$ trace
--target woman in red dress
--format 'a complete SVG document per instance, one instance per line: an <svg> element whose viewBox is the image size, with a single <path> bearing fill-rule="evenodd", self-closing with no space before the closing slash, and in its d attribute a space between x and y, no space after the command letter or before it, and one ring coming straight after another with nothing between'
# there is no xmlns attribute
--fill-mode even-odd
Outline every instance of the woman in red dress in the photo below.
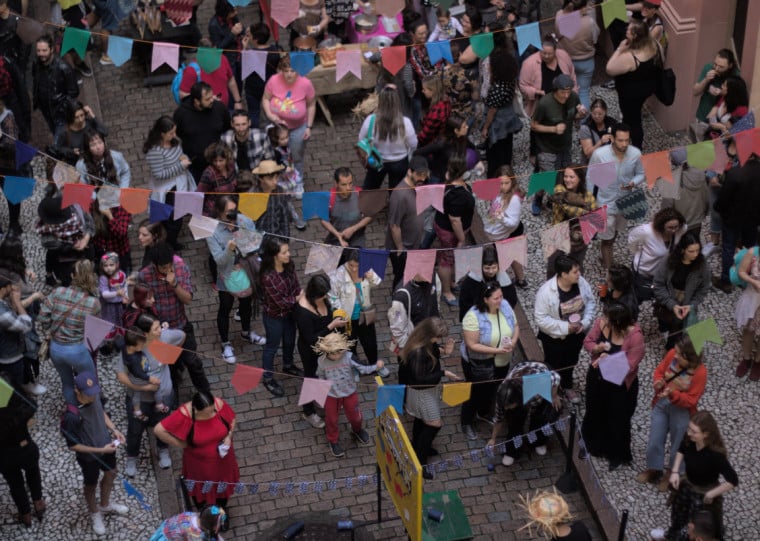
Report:
<svg viewBox="0 0 760 541"><path fill-rule="evenodd" d="M227 501L240 477L232 441L232 436L236 425L235 414L231 407L221 398L215 398L209 393L197 392L191 401L184 404L153 428L156 437L170 445L183 448L182 474L187 479L197 481L190 493L197 508L201 511L208 505L216 505L226 510ZM210 490L202 491L206 480L214 483ZM228 526L228 512L222 525L222 530L227 531ZM226 490L219 492L217 483L227 483Z"/></svg>

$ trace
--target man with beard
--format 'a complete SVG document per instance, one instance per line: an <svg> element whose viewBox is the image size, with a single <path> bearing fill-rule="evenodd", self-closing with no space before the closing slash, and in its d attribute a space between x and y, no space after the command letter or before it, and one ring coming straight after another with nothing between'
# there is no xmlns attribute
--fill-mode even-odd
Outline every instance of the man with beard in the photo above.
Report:
<svg viewBox="0 0 760 541"><path fill-rule="evenodd" d="M52 37L45 35L37 39L35 47L36 59L32 66L33 88L33 107L40 110L52 134L55 135L57 130L65 128L67 107L73 106L79 94L77 79L72 69L55 54Z"/></svg>
<svg viewBox="0 0 760 541"><path fill-rule="evenodd" d="M263 130L252 128L250 119L245 111L236 111L232 114L231 129L226 131L221 137L221 141L232 149L237 171L251 171L257 167L262 160L275 160L275 155L268 136Z"/></svg>

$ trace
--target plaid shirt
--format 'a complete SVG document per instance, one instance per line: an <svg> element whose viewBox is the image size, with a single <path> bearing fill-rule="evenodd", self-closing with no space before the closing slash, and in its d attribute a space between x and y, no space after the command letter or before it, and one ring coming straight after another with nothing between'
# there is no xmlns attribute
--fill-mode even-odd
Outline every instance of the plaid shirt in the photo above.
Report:
<svg viewBox="0 0 760 541"><path fill-rule="evenodd" d="M449 117L451 112L451 104L449 100L445 98L431 106L428 112L422 120L421 129L418 135L418 148L433 142L437 137L443 133L445 124Z"/></svg>
<svg viewBox="0 0 760 541"><path fill-rule="evenodd" d="M93 244L98 251L107 252L113 251L119 255L122 260L130 253L130 246L128 234L128 229L131 220L131 216L122 206L110 208L113 219L107 222L108 226L108 235L95 235L93 239Z"/></svg>
<svg viewBox="0 0 760 541"><path fill-rule="evenodd" d="M274 152L269 139L265 131L253 128L249 129L247 152L250 169L256 168L262 160L275 160ZM227 130L221 137L221 141L231 148L235 159L235 166L237 169L237 158L238 144L233 130Z"/></svg>
<svg viewBox="0 0 760 541"><path fill-rule="evenodd" d="M197 184L197 192L209 192L204 198L203 216L214 217L215 213L214 208L217 194L226 193L235 193L237 184L237 176L232 163L228 163L228 174L224 177L214 166L210 165L203 171L200 179Z"/></svg>
<svg viewBox="0 0 760 541"><path fill-rule="evenodd" d="M47 234L55 236L61 241L73 244L83 238L84 234L84 226L76 212L72 212L71 216L65 221L59 224L46 224L40 221L36 227L36 232L40 235Z"/></svg>
<svg viewBox="0 0 760 541"><path fill-rule="evenodd" d="M264 294L263 309L263 313L269 317L276 318L282 318L291 312L296 302L301 290L296 273L280 272L272 270L261 275L261 282Z"/></svg>
<svg viewBox="0 0 760 541"><path fill-rule="evenodd" d="M14 311L5 299L0 300L0 365L17 361L22 358L22 351L23 335L33 329L33 324L29 315L19 315Z"/></svg>
<svg viewBox="0 0 760 541"><path fill-rule="evenodd" d="M169 285L164 276L160 275L155 265L151 264L139 271L138 281L149 286L155 297L154 309L162 322L167 322L171 328L182 329L188 322L184 305L177 296L174 289ZM178 284L192 295L193 291L189 268L179 256L175 255L173 263L174 271Z"/></svg>
<svg viewBox="0 0 760 541"><path fill-rule="evenodd" d="M84 331L85 319L87 315L99 316L102 306L97 298L79 289L71 287L67 288L59 287L46 297L42 305L37 321L41 329L48 333L53 328L51 339L61 344L75 344L84 342Z"/></svg>

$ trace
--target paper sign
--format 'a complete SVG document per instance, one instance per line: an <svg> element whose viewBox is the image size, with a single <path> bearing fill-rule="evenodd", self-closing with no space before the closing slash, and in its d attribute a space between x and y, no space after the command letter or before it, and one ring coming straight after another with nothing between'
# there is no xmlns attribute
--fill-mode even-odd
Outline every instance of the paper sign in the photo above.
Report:
<svg viewBox="0 0 760 541"><path fill-rule="evenodd" d="M523 390L523 404L527 404L533 397L537 395L552 403L552 396L551 392L552 388L552 381L551 374L549 371L540 373L524 375L522 376Z"/></svg>
<svg viewBox="0 0 760 541"><path fill-rule="evenodd" d="M63 192L61 209L77 203L85 213L89 213L92 200L92 195L95 189L95 186L86 184L65 184L62 191Z"/></svg>
<svg viewBox="0 0 760 541"><path fill-rule="evenodd" d="M159 68L162 64L166 64L175 71L178 71L179 59L179 45L174 43L154 42L152 51L151 72L152 72Z"/></svg>
<svg viewBox="0 0 760 541"><path fill-rule="evenodd" d="M706 169L711 166L715 159L715 149L712 141L706 141L689 145L686 147L687 153L687 161L690 165L699 169Z"/></svg>
<svg viewBox="0 0 760 541"><path fill-rule="evenodd" d="M5 179L3 191L5 196L10 203L17 204L21 202L32 195L34 190L35 184L34 178L10 176L5 176Z"/></svg>
<svg viewBox="0 0 760 541"><path fill-rule="evenodd" d="M557 177L557 171L546 171L548 172L533 173L530 177L527 196L529 197L542 189L551 194L553 191Z"/></svg>
<svg viewBox="0 0 760 541"><path fill-rule="evenodd" d="M240 193L239 208L240 212L255 221L259 219L263 215L267 208L270 193Z"/></svg>
<svg viewBox="0 0 760 541"><path fill-rule="evenodd" d="M628 360L624 351L621 351L604 357L599 360L599 368L604 379L616 385L621 385L629 372L630 368Z"/></svg>
<svg viewBox="0 0 760 541"><path fill-rule="evenodd" d="M414 278L418 274L424 279L429 282L433 283L433 272L436 256L436 250L411 250L406 252L407 256L404 271L403 283L406 283Z"/></svg>
<svg viewBox="0 0 760 541"><path fill-rule="evenodd" d="M443 200L445 185L443 184L433 184L429 185L419 186L415 187L416 195L416 209L418 214L422 214L429 206L431 206L443 214Z"/></svg>
<svg viewBox="0 0 760 541"><path fill-rule="evenodd" d="M148 201L152 190L132 188L123 188L117 191L121 191L120 205L131 214L134 215L142 213L146 211L148 207ZM114 190L114 188L101 188L101 191L107 189Z"/></svg>
<svg viewBox="0 0 760 541"><path fill-rule="evenodd" d="M500 192L500 188L501 178L493 178L491 179L478 180L472 183L473 194L478 198L485 201L492 201Z"/></svg>
<svg viewBox="0 0 760 541"><path fill-rule="evenodd" d="M392 406L400 416L403 412L404 398L406 385L382 385L377 387L376 413L376 417L383 413L389 406Z"/></svg>
<svg viewBox="0 0 760 541"><path fill-rule="evenodd" d="M511 265L513 261L516 261L524 266L527 266L527 240L526 236L522 235L521 236L508 239L495 243L499 262L499 266L502 270L506 270Z"/></svg>
<svg viewBox="0 0 760 541"><path fill-rule="evenodd" d="M406 46L390 46L382 49L381 48L382 66L394 76L406 63Z"/></svg>
<svg viewBox="0 0 760 541"><path fill-rule="evenodd" d="M615 162L610 162L594 163L589 165L587 173L588 183L593 186L594 185L602 189L607 188L617 180L617 171Z"/></svg>
<svg viewBox="0 0 760 541"><path fill-rule="evenodd" d="M715 321L712 317L701 321L687 328L686 331L691 339L698 355L701 353L705 343L708 341L721 345L724 343L721 337Z"/></svg>
<svg viewBox="0 0 760 541"><path fill-rule="evenodd" d="M320 407L324 407L325 402L329 392L333 384L332 380L327 380L308 378L304 378L298 402L299 407L313 401L318 403Z"/></svg>
<svg viewBox="0 0 760 541"><path fill-rule="evenodd" d="M545 229L540 232L541 241L543 250L544 258L547 259L558 250L559 250L569 255L570 249L570 236L569 231L570 221L564 221L555 225L548 229Z"/></svg>
<svg viewBox="0 0 760 541"><path fill-rule="evenodd" d="M337 267L344 248L340 246L333 246L329 245L313 244L310 248L304 270L305 274L311 274L317 272L322 271L328 274L332 273Z"/></svg>
<svg viewBox="0 0 760 541"><path fill-rule="evenodd" d="M557 27L561 36L571 39L577 34L581 26L582 15L580 10L575 10L569 13L559 13L556 18Z"/></svg>
<svg viewBox="0 0 760 541"><path fill-rule="evenodd" d="M351 73L359 79L362 79L361 66L361 50L339 50L336 54L336 83L340 81L346 74Z"/></svg>
<svg viewBox="0 0 760 541"><path fill-rule="evenodd" d="M98 349L108 334L113 330L114 326L111 322L89 315L85 317L84 335L85 333L85 343L90 351L94 351Z"/></svg>
<svg viewBox="0 0 760 541"><path fill-rule="evenodd" d="M156 340L153 340L148 346L148 351L162 364L171 365L175 363L183 351L182 348Z"/></svg>
<svg viewBox="0 0 760 541"><path fill-rule="evenodd" d="M463 382L459 383L448 383L443 386L442 397L443 402L453 407L463 403L470 399L472 383L468 382Z"/></svg>
<svg viewBox="0 0 760 541"><path fill-rule="evenodd" d="M177 191L175 195L173 216L175 220L181 218L187 214L192 216L201 215L203 210L204 194L200 192L183 192Z"/></svg>
<svg viewBox="0 0 760 541"><path fill-rule="evenodd" d="M464 248L456 249L454 253L455 257L455 281L458 281L470 273L482 282L482 269L483 247L478 246L471 248Z"/></svg>
<svg viewBox="0 0 760 541"><path fill-rule="evenodd" d="M540 50L542 47L542 43L538 21L526 24L517 26L515 28L518 45L518 54L522 55L529 46L532 45Z"/></svg>
<svg viewBox="0 0 760 541"><path fill-rule="evenodd" d="M189 223L189 228L193 236L194 240L201 240L210 237L214 232L218 224L218 220L203 216L199 214L193 215Z"/></svg>
<svg viewBox="0 0 760 541"><path fill-rule="evenodd" d="M263 370L259 368L248 366L238 363L232 376L231 383L238 395L244 394L257 387L263 375Z"/></svg>
<svg viewBox="0 0 760 541"><path fill-rule="evenodd" d="M365 249L360 249L359 268L359 275L362 276L371 269L382 281L384 279L387 262L389 255L389 251L381 250Z"/></svg>
<svg viewBox="0 0 760 541"><path fill-rule="evenodd" d="M650 189L654 185L659 177L673 183L673 178L669 151L665 151L641 155L642 162L645 172L647 184Z"/></svg>

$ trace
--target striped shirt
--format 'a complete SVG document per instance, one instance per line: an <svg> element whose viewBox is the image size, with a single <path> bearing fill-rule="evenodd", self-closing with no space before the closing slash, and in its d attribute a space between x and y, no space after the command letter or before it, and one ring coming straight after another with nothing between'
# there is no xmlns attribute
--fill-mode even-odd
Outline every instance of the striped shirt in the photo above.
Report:
<svg viewBox="0 0 760 541"><path fill-rule="evenodd" d="M47 332L52 330L52 339L61 344L73 344L82 343L84 339L84 333L85 319L87 315L99 316L101 309L100 303L97 298L77 288L58 287L44 300L37 320L41 328Z"/></svg>

